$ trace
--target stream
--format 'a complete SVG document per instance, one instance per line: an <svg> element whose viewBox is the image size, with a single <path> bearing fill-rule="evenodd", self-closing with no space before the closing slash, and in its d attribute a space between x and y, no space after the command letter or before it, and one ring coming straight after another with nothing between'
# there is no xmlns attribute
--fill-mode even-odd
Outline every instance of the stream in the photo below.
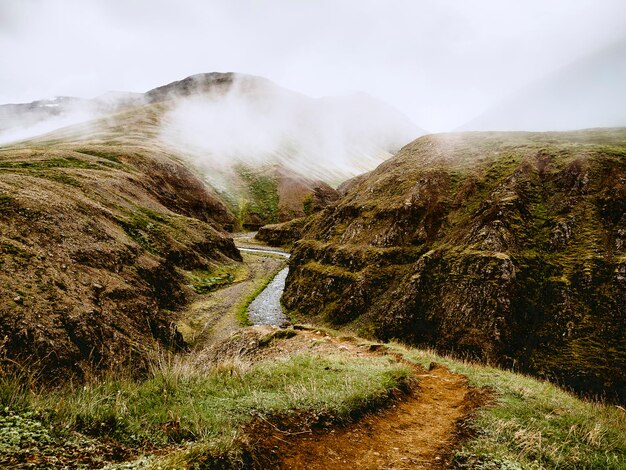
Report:
<svg viewBox="0 0 626 470"><path fill-rule="evenodd" d="M280 301L285 285L285 281L290 268L286 267L279 271L266 287L261 292L250 304L247 311L250 322L256 325L269 325L273 326L284 327L289 324L289 320L283 311ZM278 250L266 248L247 248L239 247L240 251L259 253L277 254L289 258L289 253Z"/></svg>

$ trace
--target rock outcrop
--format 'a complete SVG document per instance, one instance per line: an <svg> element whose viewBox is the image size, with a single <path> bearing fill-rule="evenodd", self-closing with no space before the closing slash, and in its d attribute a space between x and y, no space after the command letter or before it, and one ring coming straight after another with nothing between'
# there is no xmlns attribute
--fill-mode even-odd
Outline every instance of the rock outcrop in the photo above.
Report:
<svg viewBox="0 0 626 470"><path fill-rule="evenodd" d="M363 334L425 346L533 373L581 391L626 400L626 129L609 129L561 133L474 133L426 136L414 141L365 177L351 183L344 198L314 216L293 250L283 303L302 319L349 326Z"/></svg>
<svg viewBox="0 0 626 470"><path fill-rule="evenodd" d="M270 246L279 247L290 247L297 241L301 239L303 231L308 219L303 217L279 224L272 224L261 227L256 234L255 238L265 243Z"/></svg>

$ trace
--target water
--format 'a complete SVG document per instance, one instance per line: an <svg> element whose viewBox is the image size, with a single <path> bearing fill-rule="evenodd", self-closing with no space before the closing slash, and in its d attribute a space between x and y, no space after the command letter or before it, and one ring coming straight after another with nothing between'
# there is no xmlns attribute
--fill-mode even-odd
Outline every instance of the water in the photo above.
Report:
<svg viewBox="0 0 626 470"><path fill-rule="evenodd" d="M284 268L274 277L266 287L250 304L247 311L249 320L255 325L268 325L282 327L286 326L290 323L287 317L284 313L280 300L285 286L285 282L289 268ZM281 255L288 258L289 254L285 252L277 250L261 248L238 248L242 251L268 253Z"/></svg>
<svg viewBox="0 0 626 470"><path fill-rule="evenodd" d="M260 325L285 326L289 324L289 320L283 312L283 308L280 302L280 298L283 294L285 287L285 280L290 268L284 268L274 277L263 291L252 301L248 307L248 317L253 324Z"/></svg>

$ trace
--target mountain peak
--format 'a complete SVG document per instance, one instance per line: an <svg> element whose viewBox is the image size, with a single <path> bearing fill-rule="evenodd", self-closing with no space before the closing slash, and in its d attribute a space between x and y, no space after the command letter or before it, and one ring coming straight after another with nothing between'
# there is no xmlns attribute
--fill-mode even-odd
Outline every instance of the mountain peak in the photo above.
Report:
<svg viewBox="0 0 626 470"><path fill-rule="evenodd" d="M158 102L170 99L198 94L217 92L227 92L233 84L239 81L245 84L278 86L266 78L252 75L229 72L211 72L209 73L201 73L192 75L180 80L149 90L145 95L149 102Z"/></svg>

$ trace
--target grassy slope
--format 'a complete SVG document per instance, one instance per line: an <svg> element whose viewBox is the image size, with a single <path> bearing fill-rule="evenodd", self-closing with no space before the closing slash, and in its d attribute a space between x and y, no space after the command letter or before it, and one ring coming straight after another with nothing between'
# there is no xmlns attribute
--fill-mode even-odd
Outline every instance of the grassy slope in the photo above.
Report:
<svg viewBox="0 0 626 470"><path fill-rule="evenodd" d="M409 348L395 344L391 349L400 353L406 358L424 365L434 362L444 365L454 372L468 376L471 386L488 388L494 391L494 403L480 409L469 423L473 436L457 450L456 461L460 467L485 469L546 468L572 469L591 468L619 469L626 468L626 411L611 405L582 400L550 383L500 369L473 363L463 362L428 351Z"/></svg>
<svg viewBox="0 0 626 470"><path fill-rule="evenodd" d="M178 451L160 463L167 468L174 468L184 462L228 462L234 466L243 456L242 428L254 419L264 419L298 412L308 416L309 420L345 421L359 411L380 403L393 390L409 380L410 370L385 358L356 358L336 356L320 357L305 354L263 361L254 365L235 360L210 367L201 367L182 357L165 359L155 363L149 378L140 382L117 377L78 387L69 386L55 393L33 394L21 389L16 382L0 384L0 396L4 410L0 412L0 464L7 464L22 461L29 456L41 456L80 440L85 435L117 441L126 446L142 448L177 446Z"/></svg>
<svg viewBox="0 0 626 470"><path fill-rule="evenodd" d="M314 188L323 183L310 180L290 170L270 165L251 166L240 164L231 167L205 167L201 159L189 149L172 148L160 140L161 122L172 106L172 102L167 101L137 107L87 124L73 126L33 139L34 144L47 147L74 149L84 146L86 153L107 158L107 155L115 154L117 147L133 146L166 153L169 157L182 164L213 189L213 195L221 201L235 217L234 228L241 229L245 223L255 226L286 220L303 215L303 201L306 196L313 196Z"/></svg>
<svg viewBox="0 0 626 470"><path fill-rule="evenodd" d="M8 462L21 456L52 453L62 445L70 446L89 435L98 440L105 438L150 454L152 449L166 447L168 456L136 460L136 467L175 468L193 463L238 465L253 449L242 430L252 418L265 419L287 418L295 413L313 424L316 420L347 421L360 410L381 404L391 390L402 385L411 376L408 369L384 357L364 358L342 355L313 356L300 354L266 359L252 365L235 357L215 365L202 366L183 357L162 359L155 363L148 378L140 382L118 377L81 387L68 387L52 394L39 394L16 389L16 382L0 384L0 406L5 407L0 420L0 446ZM454 462L461 467L485 469L626 468L626 413L614 406L584 401L548 383L491 367L462 362L427 351L390 343L389 350L425 367L434 361L468 377L472 386L490 388L494 400L476 412L466 424L471 434L457 449ZM261 346L292 336L271 334L256 343Z"/></svg>
<svg viewBox="0 0 626 470"><path fill-rule="evenodd" d="M104 145L94 137L91 141L55 143L32 141L0 148L0 334L0 358L22 363L35 362L44 369L49 380L88 373L92 367L114 367L136 355L144 355L153 345L153 339L180 347L180 337L171 326L172 318L166 311L176 309L185 302L188 292L183 284L185 271L209 269L240 258L232 242L220 229L233 220L225 207L211 195L197 178L168 154L157 147L151 148L127 142L114 146Z"/></svg>

